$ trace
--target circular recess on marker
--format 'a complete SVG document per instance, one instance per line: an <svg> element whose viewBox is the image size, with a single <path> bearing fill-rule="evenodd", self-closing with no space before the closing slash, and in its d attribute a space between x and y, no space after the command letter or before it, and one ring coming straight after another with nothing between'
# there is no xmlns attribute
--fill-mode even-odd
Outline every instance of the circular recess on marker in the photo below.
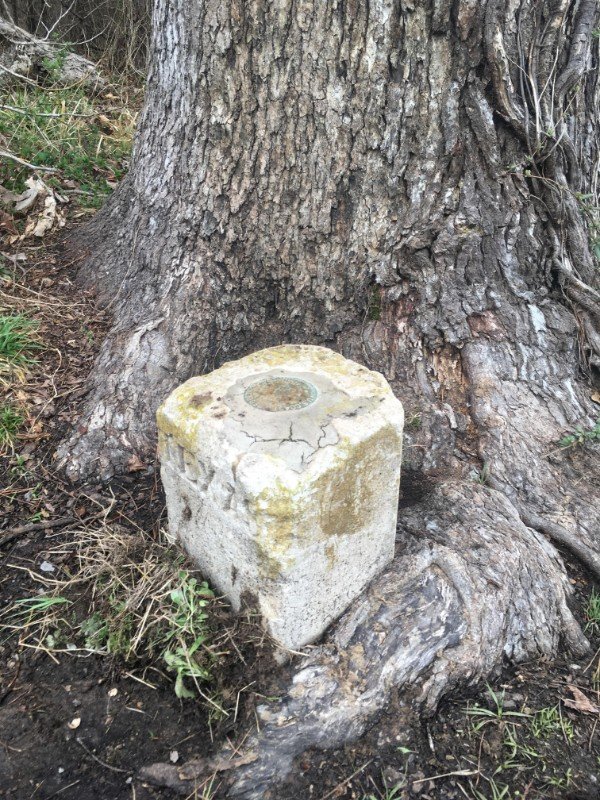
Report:
<svg viewBox="0 0 600 800"><path fill-rule="evenodd" d="M288 377L270 377L255 382L248 387L244 393L244 399L250 405L259 409L272 412L298 410L308 406L317 399L317 389L309 382L298 378Z"/></svg>

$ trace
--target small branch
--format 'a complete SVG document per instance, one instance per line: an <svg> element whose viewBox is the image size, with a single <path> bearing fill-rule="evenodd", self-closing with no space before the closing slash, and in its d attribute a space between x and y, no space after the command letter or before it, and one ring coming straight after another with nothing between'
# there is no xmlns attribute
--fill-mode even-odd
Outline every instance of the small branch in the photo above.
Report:
<svg viewBox="0 0 600 800"><path fill-rule="evenodd" d="M55 21L51 27L46 29L46 34L41 41L48 42L49 38L52 33L56 28L63 18L69 14L75 4L76 0L72 0L71 4L70 4L66 10L62 11Z"/></svg>
<svg viewBox="0 0 600 800"><path fill-rule="evenodd" d="M443 778L455 776L460 777L464 777L471 776L479 774L479 770L472 770L464 769L462 770L454 771L422 778L412 781L412 785L423 783L429 781L434 781Z"/></svg>
<svg viewBox="0 0 600 800"><path fill-rule="evenodd" d="M24 534L37 531L62 527L79 520L74 517L64 517L55 520L51 520L35 523L31 523L10 529L0 540L0 547L18 537Z"/></svg>
<svg viewBox="0 0 600 800"><path fill-rule="evenodd" d="M22 166L35 171L41 171L51 173L55 173L59 171L55 168L49 167L36 165L26 161L5 150L0 150L0 158L5 158L13 161L17 163Z"/></svg>
<svg viewBox="0 0 600 800"><path fill-rule="evenodd" d="M339 793L341 789L351 782L356 776L366 769L366 767L372 763L373 759L370 759L347 778L340 783L332 790L323 796L322 800L325 800L330 797L334 795Z"/></svg>
<svg viewBox="0 0 600 800"><path fill-rule="evenodd" d="M84 114L67 112L57 113L32 112L27 110L9 105L0 105L0 110L6 110L26 116L36 117L51 118L71 117L76 118L91 118L99 116L97 111L96 113ZM121 109L111 109L111 111L118 110L123 110Z"/></svg>
<svg viewBox="0 0 600 800"><path fill-rule="evenodd" d="M98 512L83 519L72 517L66 517L35 523L31 523L10 529L6 533L0 540L0 547L6 543L21 535L31 532L62 527L74 523L87 524L102 517L106 518L111 513L115 501L111 501L111 503L107 508L103 508Z"/></svg>
<svg viewBox="0 0 600 800"><path fill-rule="evenodd" d="M9 8L7 4L6 0L1 0L0 5L0 10L5 18L12 24L14 24L14 20L12 16L12 13Z"/></svg>
<svg viewBox="0 0 600 800"><path fill-rule="evenodd" d="M24 75L18 73L0 64L0 70L8 74L33 86L37 88L42 88L37 82L31 79Z"/></svg>
<svg viewBox="0 0 600 800"><path fill-rule="evenodd" d="M126 774L131 771L115 767L105 762L96 756L84 743L80 737L76 737L76 741L89 756L95 761L102 766L112 771Z"/></svg>

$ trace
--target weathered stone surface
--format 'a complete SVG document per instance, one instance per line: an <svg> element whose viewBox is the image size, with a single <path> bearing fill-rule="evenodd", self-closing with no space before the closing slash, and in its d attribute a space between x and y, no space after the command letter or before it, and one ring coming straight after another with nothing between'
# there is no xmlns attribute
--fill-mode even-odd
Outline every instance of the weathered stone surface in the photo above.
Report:
<svg viewBox="0 0 600 800"><path fill-rule="evenodd" d="M238 608L245 593L256 599L269 632L283 646L294 650L316 639L393 557L400 473L403 410L383 377L323 347L287 345L264 350L226 365L208 375L189 380L172 393L158 411L159 448L171 530L214 586Z"/></svg>

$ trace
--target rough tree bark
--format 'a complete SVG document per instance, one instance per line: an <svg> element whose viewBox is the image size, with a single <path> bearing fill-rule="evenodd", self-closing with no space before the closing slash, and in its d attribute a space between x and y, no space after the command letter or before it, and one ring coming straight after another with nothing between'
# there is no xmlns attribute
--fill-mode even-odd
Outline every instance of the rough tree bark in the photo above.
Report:
<svg viewBox="0 0 600 800"><path fill-rule="evenodd" d="M204 770L227 768L231 795L259 797L289 770L294 756L309 746L329 746L361 733L382 707L392 686L408 690L416 706L431 709L444 692L487 675L503 660L554 654L561 638L575 651L586 644L567 607L568 583L555 543L571 551L600 577L597 456L592 448L558 449L555 441L574 425L590 426L600 411L589 384L600 358L600 307L590 240L598 223L598 4L593 0L382 0L369 2L155 0L151 72L130 175L84 235L90 252L80 278L114 314L114 325L95 366L80 426L59 451L70 477L109 476L133 457L152 458L155 406L177 382L259 347L285 341L325 343L387 375L408 412L398 559L299 670L282 707L263 711L263 730L230 760L226 748L212 763L150 770L147 775L187 790Z"/></svg>

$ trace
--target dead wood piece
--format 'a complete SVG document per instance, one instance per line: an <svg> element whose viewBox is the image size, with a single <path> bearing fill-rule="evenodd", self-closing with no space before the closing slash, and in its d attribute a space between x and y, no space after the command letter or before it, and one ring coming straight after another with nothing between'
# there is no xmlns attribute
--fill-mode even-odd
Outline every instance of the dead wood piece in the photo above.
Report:
<svg viewBox="0 0 600 800"><path fill-rule="evenodd" d="M12 81L23 80L36 83L33 79L48 72L48 62L53 61L52 74L48 76L54 84L65 86L79 85L88 90L97 91L107 85L95 64L88 59L66 50L65 46L58 43L39 39L5 19L0 19L0 86L5 86Z"/></svg>
<svg viewBox="0 0 600 800"><path fill-rule="evenodd" d="M31 523L10 529L7 533L0 538L0 547L6 544L22 535L33 532L47 530L65 526L74 522L79 521L74 517L65 517L53 520L47 520L36 523Z"/></svg>
<svg viewBox="0 0 600 800"><path fill-rule="evenodd" d="M66 526L73 523L77 523L81 525L85 525L109 514L113 504L107 508L100 511L83 519L75 517L64 517L52 520L47 520L35 523L31 523L10 529L0 539L0 547L9 542L22 535L38 531L42 531Z"/></svg>

